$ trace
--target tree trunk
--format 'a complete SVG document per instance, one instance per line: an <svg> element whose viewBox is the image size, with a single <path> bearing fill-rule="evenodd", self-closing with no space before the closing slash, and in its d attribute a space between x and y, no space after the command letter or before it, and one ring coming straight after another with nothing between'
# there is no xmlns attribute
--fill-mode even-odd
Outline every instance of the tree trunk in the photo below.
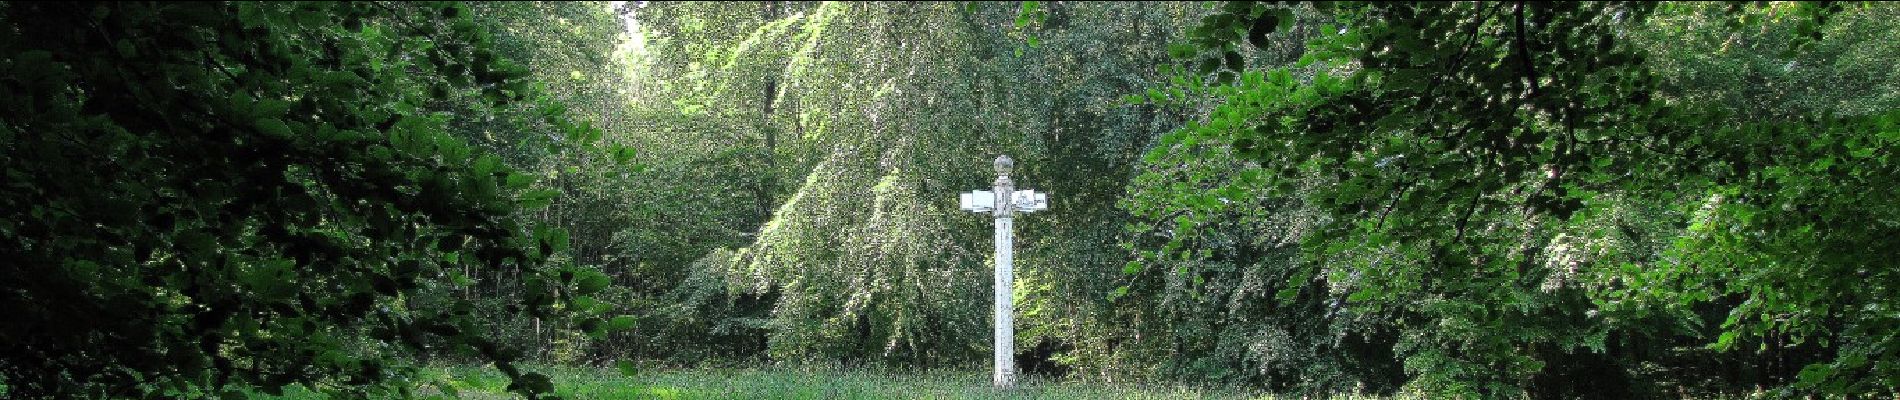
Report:
<svg viewBox="0 0 1900 400"><path fill-rule="evenodd" d="M762 106L760 120L761 129L764 136L764 146L763 153L766 169L760 176L757 193L760 221L769 221L773 213L774 201L773 197L776 190L776 179L778 172L776 160L776 130L772 123L777 88L775 75L768 74L763 77ZM778 17L778 1L765 1L761 9L761 24L768 24Z"/></svg>

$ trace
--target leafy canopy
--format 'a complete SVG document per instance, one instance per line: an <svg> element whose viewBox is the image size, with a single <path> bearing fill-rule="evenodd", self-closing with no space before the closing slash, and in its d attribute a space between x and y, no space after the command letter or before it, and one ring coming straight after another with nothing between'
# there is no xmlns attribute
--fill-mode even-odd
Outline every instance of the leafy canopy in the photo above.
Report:
<svg viewBox="0 0 1900 400"><path fill-rule="evenodd" d="M409 396L415 373L390 356L435 348L489 359L513 380L510 389L532 398L552 390L547 377L517 369L518 352L482 337L466 302L419 303L411 296L424 288L454 285L468 269L517 271L530 289L516 311L549 319L566 315L558 305L606 286L599 273L546 262L568 245L564 232L521 224L516 211L547 200L549 193L525 191L532 179L445 132L456 97L469 92L480 99L460 110L495 108L541 96L523 78L526 68L494 54L490 37L460 3L99 3L61 2L0 5L0 71L0 169L5 175L0 201L0 307L11 314L0 330L0 377L12 398L242 396L240 389L274 393L298 383L343 397ZM540 115L572 143L597 135L550 106Z"/></svg>
<svg viewBox="0 0 1900 400"><path fill-rule="evenodd" d="M1186 257L1216 215L1233 207L1214 194L1250 194L1298 200L1322 214L1299 241L1307 269L1292 276L1324 280L1359 310L1388 316L1401 331L1395 347L1414 389L1459 395L1508 396L1530 386L1553 354L1605 351L1607 331L1648 311L1632 304L1697 303L1734 295L1750 299L1731 311L1720 346L1739 334L1850 339L1836 360L1811 365L1801 382L1837 394L1891 391L1895 333L1890 313L1844 310L1887 310L1895 298L1863 289L1900 283L1875 249L1894 249L1892 223L1850 223L1891 220L1874 199L1892 195L1895 111L1849 117L1822 115L1783 121L1758 121L1720 108L1664 99L1646 51L1627 40L1658 7L1650 3L1323 3L1310 6L1329 19L1293 67L1247 68L1242 51L1288 29L1293 8L1270 3L1228 2L1190 31L1190 41L1174 46L1179 80L1144 99L1170 105L1212 97L1217 103L1206 117L1164 137L1149 161L1165 160L1182 150L1212 145L1200 158L1228 154L1250 163L1244 171L1145 194L1132 207L1156 214L1183 213L1149 260ZM1619 258L1579 259L1567 255L1566 240L1629 202L1665 208L1694 205L1705 198L1709 208L1672 251ZM1796 31L1810 38L1837 7L1799 6L1787 12L1805 21Z"/></svg>

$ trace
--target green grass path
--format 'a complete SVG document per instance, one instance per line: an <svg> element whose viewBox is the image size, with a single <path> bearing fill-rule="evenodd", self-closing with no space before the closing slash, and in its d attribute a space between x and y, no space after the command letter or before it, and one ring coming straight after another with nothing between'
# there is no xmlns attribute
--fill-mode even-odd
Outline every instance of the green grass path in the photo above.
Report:
<svg viewBox="0 0 1900 400"><path fill-rule="evenodd" d="M1026 376L1016 389L1000 391L990 387L988 372L941 372L897 373L816 368L706 369L648 371L629 376L612 369L561 367L527 368L548 375L556 382L557 394L569 399L1083 399L1263 399L1270 396L1173 384L1141 385L1042 379ZM465 399L507 399L505 377L489 368L452 367L434 370L441 375L430 377L432 381L445 382ZM279 400L319 399L323 397L305 390L292 390ZM420 393L441 393L440 385L419 385Z"/></svg>

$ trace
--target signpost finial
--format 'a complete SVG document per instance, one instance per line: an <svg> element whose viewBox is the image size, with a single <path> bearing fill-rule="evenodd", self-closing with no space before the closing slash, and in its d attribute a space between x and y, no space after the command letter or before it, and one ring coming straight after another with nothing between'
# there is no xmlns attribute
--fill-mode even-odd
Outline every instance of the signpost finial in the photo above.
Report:
<svg viewBox="0 0 1900 400"><path fill-rule="evenodd" d="M1006 155L1001 155L994 161L994 168L998 175L1008 176L1012 172L1014 163L1010 157Z"/></svg>

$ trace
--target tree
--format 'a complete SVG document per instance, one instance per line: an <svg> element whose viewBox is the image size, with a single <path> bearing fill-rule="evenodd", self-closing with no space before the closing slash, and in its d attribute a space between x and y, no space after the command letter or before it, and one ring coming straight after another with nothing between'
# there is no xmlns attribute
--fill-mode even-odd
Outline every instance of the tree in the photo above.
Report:
<svg viewBox="0 0 1900 400"><path fill-rule="evenodd" d="M607 286L604 275L547 261L567 245L564 232L521 224L516 212L547 200L547 194L523 191L534 180L445 132L452 115L431 110L465 93L480 95L472 110L500 107L540 96L521 79L527 70L495 53L489 35L459 3L17 3L1 6L0 68L7 71L0 108L0 167L7 177L0 193L0 259L0 306L11 313L0 333L0 379L15 398L240 396L248 387L270 394L297 383L345 397L410 395L415 371L392 356L411 350L444 349L493 361L514 382L509 388L530 398L552 391L546 377L517 368L518 351L483 337L464 300L435 304L411 300L423 289L455 284L469 271L513 271L530 288L516 310L536 317L561 317L559 305ZM550 108L540 116L567 138L586 138L589 130Z"/></svg>
<svg viewBox="0 0 1900 400"><path fill-rule="evenodd" d="M599 293L577 299L584 307L601 311L630 312L627 292L662 285L677 279L629 274L625 255L660 251L651 247L617 241L617 233L626 230L658 231L659 223L637 220L630 215L644 193L628 189L631 182L654 178L637 158L631 138L651 126L652 117L629 111L632 94L626 64L617 59L625 38L625 26L609 4L597 2L490 2L469 4L472 17L478 24L493 27L494 51L499 58L522 61L528 72L523 78L546 96L491 110L452 110L451 133L501 156L508 165L536 178L528 190L553 194L547 205L523 216L528 220L568 232L571 242L565 251L550 255L552 259L606 274L614 285ZM602 350L633 339L625 336L609 341L558 321L512 318L508 306L530 296L523 280L502 272L473 278L475 283L454 295L479 302L491 336L523 347L538 362L567 363L613 359L616 354ZM569 118L548 121L545 113L556 109L564 111ZM581 137L567 136L562 132L579 132ZM450 104L470 104L474 101L458 101Z"/></svg>
<svg viewBox="0 0 1900 400"><path fill-rule="evenodd" d="M1113 107L1116 96L1160 79L1150 66L1166 58L1159 48L1174 32L1187 7L1158 3L1053 5L1040 22L1011 25L1020 8L1013 4L769 4L655 3L638 9L633 16L647 36L640 65L643 109L678 117L654 120L650 164L676 178L653 186L697 202L685 208L717 219L704 229L692 227L703 220L668 207L651 207L654 217L680 222L679 232L704 232L737 239L718 244L733 251L682 251L697 256L664 317L646 320L680 322L666 331L687 333L681 340L707 339L703 332L755 331L770 337L767 355L779 359L943 365L973 361L983 354L987 267L986 220L954 211L954 193L986 185L993 177L983 167L1000 152L1024 160L1017 178L1037 188L1064 194L1054 210L1021 223L1024 303L1025 346L1040 360L1085 340L1078 326L1109 326L1101 292L1112 287L1123 252L1114 245L1124 213L1113 206L1138 149L1169 123L1170 113ZM768 211L742 215L734 202L739 195L772 203ZM749 310L726 319L707 313L734 308ZM626 236L654 240L672 233L647 231ZM761 196L754 181L774 187Z"/></svg>
<svg viewBox="0 0 1900 400"><path fill-rule="evenodd" d="M1208 96L1221 103L1205 117L1170 135L1151 154L1158 156L1205 144L1255 165L1245 171L1141 197L1136 206L1188 213L1156 256L1180 255L1228 205L1209 199L1202 189L1299 200L1322 215L1299 241L1306 269L1291 276L1318 278L1353 309L1388 316L1400 331L1395 347L1413 390L1468 396L1562 395L1565 391L1609 389L1566 387L1555 377L1599 363L1625 329L1652 329L1650 302L1626 302L1630 293L1653 292L1688 304L1729 295L1754 299L1729 312L1728 336L1769 333L1800 339L1829 329L1824 317L1840 307L1886 307L1892 299L1855 290L1845 282L1890 282L1873 255L1848 249L1891 248L1884 224L1856 225L1832 218L1885 214L1856 207L1882 191L1811 193L1819 182L1846 181L1879 188L1894 168L1885 159L1892 117L1804 117L1791 122L1753 122L1717 109L1662 99L1657 76L1630 38L1656 9L1653 4L1430 3L1318 4L1332 19L1297 68L1248 69L1240 52L1248 43L1257 46L1293 21L1289 7L1232 1L1193 30L1188 45L1179 47L1181 82L1149 99L1166 102ZM1710 207L1732 218L1690 228L1722 239L1688 240L1661 254L1632 253L1610 258L1576 258L1576 237L1604 225L1587 223L1629 204L1669 210L1711 195ZM1803 374L1833 393L1862 394L1893 390L1879 357L1891 349L1883 316L1848 315L1843 323L1858 348ZM1811 25L1824 20L1830 8L1801 6L1788 12ZM1626 381L1624 369L1612 367L1602 377ZM1828 258L1797 249L1837 249ZM1749 211L1782 204L1785 212Z"/></svg>

